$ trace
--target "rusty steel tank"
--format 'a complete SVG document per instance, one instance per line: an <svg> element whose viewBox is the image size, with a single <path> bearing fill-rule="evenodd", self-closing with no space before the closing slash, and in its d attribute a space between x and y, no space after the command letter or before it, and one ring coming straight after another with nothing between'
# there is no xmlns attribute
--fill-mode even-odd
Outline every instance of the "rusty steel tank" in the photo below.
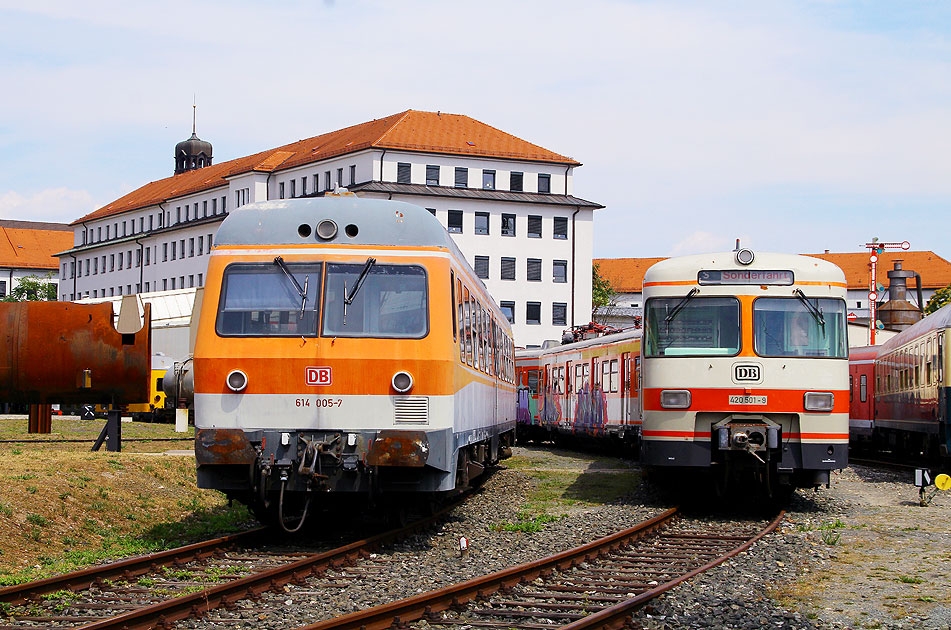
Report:
<svg viewBox="0 0 951 630"><path fill-rule="evenodd" d="M894 263L894 269L887 272L889 280L888 301L878 309L877 316L886 329L897 330L903 330L911 326L922 318L922 303L921 280L920 275L913 271L902 269L902 260L896 259ZM908 280L916 277L918 306L907 300Z"/></svg>
<svg viewBox="0 0 951 630"><path fill-rule="evenodd" d="M69 302L21 302L17 303L0 303L0 401L15 403L36 404L60 403L67 404L95 403L122 404L148 400L149 394L151 331L150 305L144 305L143 326L136 332L118 332L113 323L113 307L108 303L86 305Z"/></svg>

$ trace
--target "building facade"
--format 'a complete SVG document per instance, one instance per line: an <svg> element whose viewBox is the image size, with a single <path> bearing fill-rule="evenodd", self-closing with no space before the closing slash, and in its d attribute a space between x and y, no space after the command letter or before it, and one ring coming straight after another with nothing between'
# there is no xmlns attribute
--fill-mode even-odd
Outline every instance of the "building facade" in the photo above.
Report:
<svg viewBox="0 0 951 630"><path fill-rule="evenodd" d="M601 206L573 195L573 170L581 163L520 139L466 116L412 110L237 159L212 165L210 144L193 136L176 147L175 175L149 184L73 222L74 246L60 253L60 298L66 301L203 286L207 260L218 225L230 211L250 202L321 195L342 185L359 195L406 201L427 208L452 235L490 291L510 318L518 345L537 345L548 339L559 339L564 328L591 320L592 213Z"/></svg>
<svg viewBox="0 0 951 630"><path fill-rule="evenodd" d="M29 276L44 278L51 273L56 276L58 261L55 254L73 243L73 228L66 224L28 221L0 220L0 299L7 297L19 284L22 279Z"/></svg>

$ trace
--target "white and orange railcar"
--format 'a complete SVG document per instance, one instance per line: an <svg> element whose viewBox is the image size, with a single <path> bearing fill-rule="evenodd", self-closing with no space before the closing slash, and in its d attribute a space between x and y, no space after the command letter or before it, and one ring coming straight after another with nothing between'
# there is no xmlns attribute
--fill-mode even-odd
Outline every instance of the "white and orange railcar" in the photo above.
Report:
<svg viewBox="0 0 951 630"><path fill-rule="evenodd" d="M843 272L832 263L805 256L763 253L742 249L732 252L671 258L653 265L644 275L645 333L643 348L643 398L642 463L656 469L709 470L717 481L730 482L745 478L772 490L828 484L831 471L847 466L849 417L848 356L845 300L846 284Z"/></svg>
<svg viewBox="0 0 951 630"><path fill-rule="evenodd" d="M505 454L514 438L515 417L514 350L510 325L443 227L425 209L405 203L344 196L251 203L232 212L220 226L210 258L194 358L197 465L199 487L219 489L281 524L303 518L313 497L378 501L387 497L453 492Z"/></svg>

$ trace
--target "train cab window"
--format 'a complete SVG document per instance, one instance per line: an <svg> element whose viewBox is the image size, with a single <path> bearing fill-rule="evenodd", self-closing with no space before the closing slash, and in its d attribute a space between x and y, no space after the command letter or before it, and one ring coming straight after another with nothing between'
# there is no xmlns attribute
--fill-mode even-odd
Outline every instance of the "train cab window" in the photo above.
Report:
<svg viewBox="0 0 951 630"><path fill-rule="evenodd" d="M694 297L691 292L684 296L667 298L652 298L644 305L647 318L646 341L646 352L649 357L680 356L733 356L739 353L740 337L739 301L732 297Z"/></svg>
<svg viewBox="0 0 951 630"><path fill-rule="evenodd" d="M530 393L534 395L538 393L539 374L538 371L532 370L527 373L527 385Z"/></svg>
<svg viewBox="0 0 951 630"><path fill-rule="evenodd" d="M316 336L316 315L320 290L322 265L318 263L299 264L289 263L285 266L297 284L287 277L279 265L271 263L234 264L227 267L224 273L215 330L221 336Z"/></svg>
<svg viewBox="0 0 951 630"><path fill-rule="evenodd" d="M835 358L848 358L848 347L844 300L828 298L807 298L809 306L794 297L784 298L759 298L754 301L753 309L754 345L756 353L761 356L793 356Z"/></svg>
<svg viewBox="0 0 951 630"><path fill-rule="evenodd" d="M428 311L428 291L426 271L422 266L414 265L376 264L372 258L364 264L327 263L323 310L322 335L328 337L419 338L427 336L429 330Z"/></svg>

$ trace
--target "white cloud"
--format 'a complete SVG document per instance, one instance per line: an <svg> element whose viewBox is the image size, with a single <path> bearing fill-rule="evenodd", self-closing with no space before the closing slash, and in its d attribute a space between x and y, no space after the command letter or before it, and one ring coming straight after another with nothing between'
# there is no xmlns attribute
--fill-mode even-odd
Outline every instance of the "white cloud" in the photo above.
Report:
<svg viewBox="0 0 951 630"><path fill-rule="evenodd" d="M65 188L52 188L37 192L26 197L14 191L8 191L0 194L0 218L18 220L56 222L69 223L96 208L92 196L87 190L73 190Z"/></svg>
<svg viewBox="0 0 951 630"><path fill-rule="evenodd" d="M749 236L716 234L699 230L691 233L674 244L667 255L672 256L728 251L732 251L736 245L736 239L739 238L742 247L752 247L753 243Z"/></svg>

